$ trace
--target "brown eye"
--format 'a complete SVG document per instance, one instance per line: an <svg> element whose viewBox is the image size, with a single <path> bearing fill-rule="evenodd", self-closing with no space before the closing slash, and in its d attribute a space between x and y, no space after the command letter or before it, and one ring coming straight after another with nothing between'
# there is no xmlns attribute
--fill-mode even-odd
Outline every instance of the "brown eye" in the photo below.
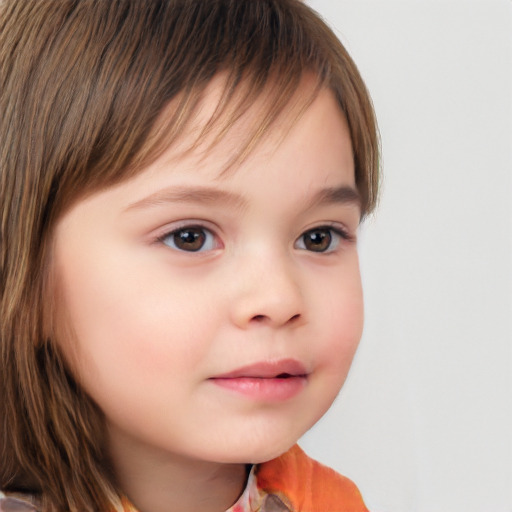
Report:
<svg viewBox="0 0 512 512"><path fill-rule="evenodd" d="M307 231L300 236L295 243L295 248L312 252L323 253L329 253L335 251L343 240L349 240L350 238L348 234L343 230L327 226L325 227L319 227Z"/></svg>
<svg viewBox="0 0 512 512"><path fill-rule="evenodd" d="M302 236L304 246L306 250L317 252L324 252L330 247L332 240L332 236L330 230L324 228L322 229L317 229L309 231Z"/></svg>
<svg viewBox="0 0 512 512"><path fill-rule="evenodd" d="M176 230L161 238L162 242L169 247L181 251L196 252L214 249L214 235L208 230L199 226L191 226Z"/></svg>

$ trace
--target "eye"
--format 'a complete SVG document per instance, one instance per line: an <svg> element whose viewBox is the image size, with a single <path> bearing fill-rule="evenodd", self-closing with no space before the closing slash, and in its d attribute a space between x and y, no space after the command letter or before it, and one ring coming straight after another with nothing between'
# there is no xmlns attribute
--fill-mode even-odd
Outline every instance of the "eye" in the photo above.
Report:
<svg viewBox="0 0 512 512"><path fill-rule="evenodd" d="M206 251L215 249L216 247L215 235L209 230L201 226L187 226L178 229L166 234L159 238L161 242L171 248L179 251L194 252Z"/></svg>
<svg viewBox="0 0 512 512"><path fill-rule="evenodd" d="M341 230L330 227L319 227L307 231L299 237L295 245L296 248L313 252L326 253L334 251L339 245L341 240L349 238L347 234Z"/></svg>

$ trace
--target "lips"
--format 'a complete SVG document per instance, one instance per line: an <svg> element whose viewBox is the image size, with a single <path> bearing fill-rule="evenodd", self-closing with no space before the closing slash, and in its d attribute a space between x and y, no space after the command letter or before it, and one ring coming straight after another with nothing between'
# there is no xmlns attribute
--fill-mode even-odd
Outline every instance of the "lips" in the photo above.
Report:
<svg viewBox="0 0 512 512"><path fill-rule="evenodd" d="M307 372L304 366L298 361L291 359L286 359L273 362L261 362L239 368L231 372L214 377L215 379L219 379L252 378L270 379L277 378L300 377L307 377Z"/></svg>
<svg viewBox="0 0 512 512"><path fill-rule="evenodd" d="M294 359L287 359L274 362L261 362L242 367L230 372L211 378L211 382L226 391L249 399L261 402L280 402L290 399L300 393L306 385L308 373L303 365Z"/></svg>

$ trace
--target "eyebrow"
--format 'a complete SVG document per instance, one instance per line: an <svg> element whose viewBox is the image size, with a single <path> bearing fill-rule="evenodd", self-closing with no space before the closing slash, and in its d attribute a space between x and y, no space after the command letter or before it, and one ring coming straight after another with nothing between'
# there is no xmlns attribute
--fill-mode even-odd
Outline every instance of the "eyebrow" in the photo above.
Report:
<svg viewBox="0 0 512 512"><path fill-rule="evenodd" d="M341 186L339 187L330 187L319 190L312 198L306 206L307 209L326 204L347 204L361 208L362 203L360 194L357 189L351 186Z"/></svg>
<svg viewBox="0 0 512 512"><path fill-rule="evenodd" d="M194 203L210 205L219 204L226 204L232 206L241 208L245 206L247 202L241 195L212 187L196 186L191 187L187 186L180 186L162 189L140 200L130 204L125 211L144 209L172 203ZM342 186L338 187L329 187L319 190L305 205L305 209L309 209L326 204L348 204L361 208L361 198L357 189L351 186Z"/></svg>
<svg viewBox="0 0 512 512"><path fill-rule="evenodd" d="M148 208L163 205L169 203L185 203L216 204L221 203L241 207L245 205L246 202L241 195L211 187L195 186L191 187L187 186L177 186L163 189L129 205L126 210L134 210Z"/></svg>

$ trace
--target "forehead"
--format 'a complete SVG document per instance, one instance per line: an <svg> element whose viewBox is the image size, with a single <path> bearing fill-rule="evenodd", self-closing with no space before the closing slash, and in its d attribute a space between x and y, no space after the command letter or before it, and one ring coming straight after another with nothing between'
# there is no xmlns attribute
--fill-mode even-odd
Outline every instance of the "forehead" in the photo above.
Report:
<svg viewBox="0 0 512 512"><path fill-rule="evenodd" d="M144 170L164 162L169 166L185 158L194 162L194 168L199 168L203 160L216 158L220 176L240 167L244 160L254 158L255 154L261 157L276 150L285 140L289 131L299 126L304 138L320 127L298 122L304 115L311 118L311 106L315 103L315 111L328 104L320 117L337 117L344 125L343 138L352 139L340 106L329 89L321 84L317 76L307 72L291 91L283 91L281 85L271 82L258 94L252 95L252 82L243 82L233 91L227 76L219 72L203 90L195 106L186 108L185 117L180 124L179 117L183 109L183 98L179 95L164 109L153 130L150 141L160 141L160 146L154 153L155 157L139 168ZM315 101L318 96L324 97L323 101ZM147 154L151 154L151 147L147 147Z"/></svg>
<svg viewBox="0 0 512 512"><path fill-rule="evenodd" d="M283 191L308 196L308 191L346 186L352 187L351 200L356 200L353 151L347 123L332 93L324 87L313 96L310 84L306 83L298 91L287 107L265 133L260 134L256 143L242 161L235 161L248 136L259 126L258 116L260 105L256 102L219 136L219 128L208 124L218 105L219 90L216 85L203 100L203 108L178 141L167 149L133 179L131 188L140 191L142 198L130 203L130 210L169 200L184 202L193 196L205 202L228 196L214 193L215 188L235 192L240 196L249 191L261 190L260 181L264 179L268 188L262 190L270 196L273 188Z"/></svg>

